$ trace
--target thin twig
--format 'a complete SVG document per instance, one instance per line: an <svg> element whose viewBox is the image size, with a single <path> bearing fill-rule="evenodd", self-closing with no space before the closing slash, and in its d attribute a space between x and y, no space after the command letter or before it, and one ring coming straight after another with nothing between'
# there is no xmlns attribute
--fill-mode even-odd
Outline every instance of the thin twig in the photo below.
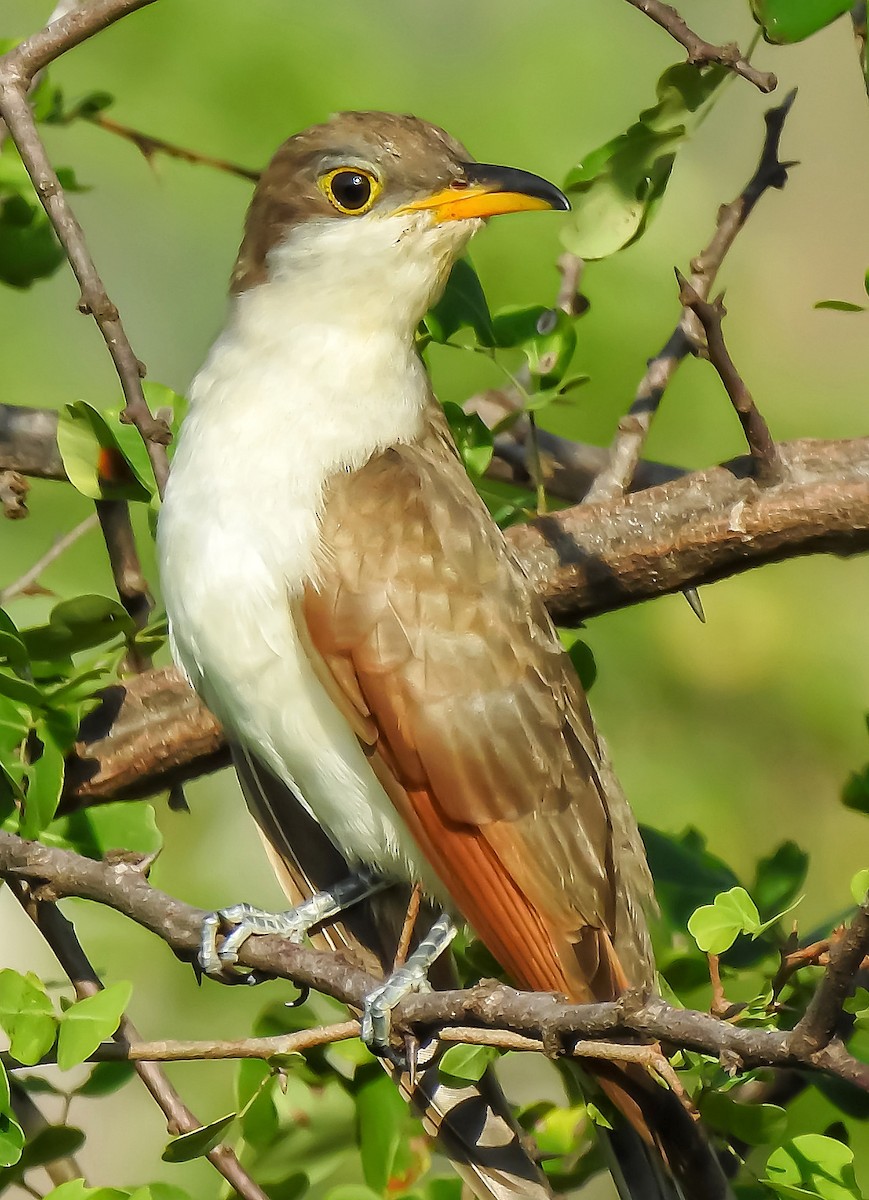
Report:
<svg viewBox="0 0 869 1200"><path fill-rule="evenodd" d="M126 501L117 499L96 501L96 511L108 555L113 577L120 601L138 629L142 629L147 623L153 604L147 582L143 574L135 540L129 506ZM127 667L134 671L146 670L151 666L151 659L137 650L127 656Z"/></svg>
<svg viewBox="0 0 869 1200"><path fill-rule="evenodd" d="M28 588L35 584L44 570L55 561L78 540L98 525L97 514L91 514L72 529L57 539L49 549L26 571L17 579L0 590L0 604L5 603L19 595L27 592Z"/></svg>
<svg viewBox="0 0 869 1200"><path fill-rule="evenodd" d="M245 1059L271 1060L276 1057L301 1053L310 1049L359 1036L359 1023L353 1020L279 1036L241 1039L133 1041L104 1043L88 1058L89 1062L121 1061L140 1062L214 1061ZM7 1069L14 1071L32 1068L18 1062L7 1052L0 1055L0 1060ZM41 1066L50 1065L56 1061L54 1055L48 1055L35 1065Z"/></svg>
<svg viewBox="0 0 869 1200"><path fill-rule="evenodd" d="M158 154L196 165L204 165L219 171L239 177L255 184L259 179L261 172L224 159L185 148L119 123L101 113L97 113L87 117L89 122L105 130L132 142L148 162Z"/></svg>
<svg viewBox="0 0 869 1200"><path fill-rule="evenodd" d="M82 948L71 924L52 901L37 898L28 886L14 881L10 886L23 908L42 934L69 978L79 999L97 994L103 986ZM184 1103L162 1069L156 1063L144 1061L134 1063L134 1068L148 1090L166 1116L168 1132L173 1135L190 1132L201 1127L201 1123ZM220 1145L209 1151L207 1158L243 1200L269 1200L266 1195L242 1167L235 1154L229 1147ZM141 1041L137 1030L128 1017L123 1016L114 1038L123 1048Z"/></svg>
<svg viewBox="0 0 869 1200"><path fill-rule="evenodd" d="M609 462L589 490L586 500L590 503L610 499L627 491L636 473L646 439L664 393L680 364L691 352L695 317L684 309L679 322L662 348L649 362L630 409L620 422L609 452ZM796 164L781 161L779 157L780 142L785 122L797 94L793 90L783 102L765 113L766 133L758 165L752 177L734 200L719 209L715 231L709 243L691 263L690 284L699 297L706 300L726 255L759 199L769 188L782 189L787 181L789 168Z"/></svg>
<svg viewBox="0 0 869 1200"><path fill-rule="evenodd" d="M168 460L165 447L170 437L168 426L151 415L140 382L145 370L131 348L118 313L107 294L87 246L84 233L73 212L41 140L26 96L33 75L67 50L152 0L95 0L92 4L59 18L0 58L0 114L66 254L81 289L79 309L93 314L115 364L125 398L122 418L136 426L145 442L161 496L168 476Z"/></svg>
<svg viewBox="0 0 869 1200"><path fill-rule="evenodd" d="M422 892L420 885L416 883L412 888L404 921L393 962L393 973L404 964L408 955L421 904Z"/></svg>
<svg viewBox="0 0 869 1200"><path fill-rule="evenodd" d="M713 302L703 300L677 269L676 275L680 288L680 302L695 314L703 327L706 345L705 350L709 360L716 370L739 417L754 466L754 475L759 485L767 487L781 481L784 476L784 465L765 420L760 413L747 386L738 371L729 353L723 336L722 323L726 310L720 296Z"/></svg>
<svg viewBox="0 0 869 1200"><path fill-rule="evenodd" d="M771 72L760 71L749 63L735 44L716 45L704 40L691 29L676 9L660 0L627 0L631 5L643 12L662 28L687 51L689 62L696 65L715 63L746 79L764 93L770 93L777 85L776 76Z"/></svg>
<svg viewBox="0 0 869 1200"><path fill-rule="evenodd" d="M574 317L579 316L587 310L588 302L580 291L581 282L585 267L585 263L583 259L573 253L567 252L560 256L556 263L561 276L561 282L555 306L569 316Z"/></svg>

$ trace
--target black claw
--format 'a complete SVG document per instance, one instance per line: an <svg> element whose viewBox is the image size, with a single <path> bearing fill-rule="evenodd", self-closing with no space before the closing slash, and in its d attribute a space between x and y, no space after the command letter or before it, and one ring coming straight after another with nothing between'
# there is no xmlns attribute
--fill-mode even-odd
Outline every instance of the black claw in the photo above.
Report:
<svg viewBox="0 0 869 1200"><path fill-rule="evenodd" d="M415 1089L418 1077L418 1061L419 1041L413 1034L406 1034L404 1037L404 1055L409 1083L411 1089Z"/></svg>
<svg viewBox="0 0 869 1200"><path fill-rule="evenodd" d="M291 1009L301 1007L307 1002L310 997L310 988L306 986L301 988L298 996L291 1000L284 1002L284 1006Z"/></svg>

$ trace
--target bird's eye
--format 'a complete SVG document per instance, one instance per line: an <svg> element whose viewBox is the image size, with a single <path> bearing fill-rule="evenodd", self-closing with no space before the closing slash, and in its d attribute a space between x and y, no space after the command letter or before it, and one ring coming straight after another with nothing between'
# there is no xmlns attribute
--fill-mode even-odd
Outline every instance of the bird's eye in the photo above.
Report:
<svg viewBox="0 0 869 1200"><path fill-rule="evenodd" d="M369 210L381 189L381 185L373 175L362 169L344 167L331 171L319 179L320 187L334 207L344 214L359 215Z"/></svg>

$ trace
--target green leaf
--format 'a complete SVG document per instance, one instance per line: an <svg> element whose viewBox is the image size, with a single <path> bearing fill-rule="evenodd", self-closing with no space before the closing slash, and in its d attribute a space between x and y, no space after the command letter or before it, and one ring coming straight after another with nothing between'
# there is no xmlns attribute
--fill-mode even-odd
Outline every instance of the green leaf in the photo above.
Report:
<svg viewBox="0 0 869 1200"><path fill-rule="evenodd" d="M129 1200L191 1200L189 1193L175 1186L162 1182L157 1182L137 1189L130 1193Z"/></svg>
<svg viewBox="0 0 869 1200"><path fill-rule="evenodd" d="M32 763L20 827L21 836L31 839L36 838L52 820L57 809L63 787L66 747L58 743L50 726L41 719L36 725L36 733L42 746L41 755Z"/></svg>
<svg viewBox="0 0 869 1200"><path fill-rule="evenodd" d="M493 333L495 345L500 348L509 348L518 346L536 337L538 332L538 321L548 310L544 305L538 305L505 308L499 310L492 318Z"/></svg>
<svg viewBox="0 0 869 1200"><path fill-rule="evenodd" d="M438 1065L439 1073L464 1082L477 1082L482 1078L488 1068L498 1057L498 1051L495 1047L464 1045L459 1044L449 1048L442 1057Z"/></svg>
<svg viewBox="0 0 869 1200"><path fill-rule="evenodd" d="M442 297L424 318L424 325L433 339L440 343L445 343L462 328L472 328L480 345L491 347L495 342L491 316L483 289L475 270L467 259L460 259L454 264Z"/></svg>
<svg viewBox="0 0 869 1200"><path fill-rule="evenodd" d="M720 954L729 949L740 933L758 933L761 927L760 916L756 906L745 889L739 885L717 896L712 904L700 907L692 914L687 927L701 950L707 953Z"/></svg>
<svg viewBox="0 0 869 1200"><path fill-rule="evenodd" d="M11 1116L5 1113L0 1113L0 1167L9 1167L17 1163L20 1158L25 1142L25 1137L21 1128Z"/></svg>
<svg viewBox="0 0 869 1200"><path fill-rule="evenodd" d="M26 1065L32 1065L38 1062L54 1044L57 1027L57 1022L51 1002L40 980L32 972L23 975L9 968L0 970L0 1025L9 1038L11 1055L19 1062Z"/></svg>
<svg viewBox="0 0 869 1200"><path fill-rule="evenodd" d="M831 299L816 302L813 307L817 310L831 310L852 313L866 311L866 306L842 300Z"/></svg>
<svg viewBox="0 0 869 1200"><path fill-rule="evenodd" d="M110 1187L102 1187L92 1188L87 1186L82 1179L75 1179L62 1184L43 1197L43 1200L128 1200L130 1192Z"/></svg>
<svg viewBox="0 0 869 1200"><path fill-rule="evenodd" d="M852 773L844 785L841 798L844 806L855 811L869 814L869 764L861 771Z"/></svg>
<svg viewBox="0 0 869 1200"><path fill-rule="evenodd" d="M781 1195L790 1196L803 1194L829 1200L861 1200L853 1169L854 1152L840 1141L819 1134L809 1133L797 1137L776 1149L770 1156L766 1165L766 1182Z"/></svg>
<svg viewBox="0 0 869 1200"><path fill-rule="evenodd" d="M43 695L38 687L22 679L12 671L0 668L0 695L18 704L31 709L40 710L43 705Z"/></svg>
<svg viewBox="0 0 869 1200"><path fill-rule="evenodd" d="M19 1162L19 1170L29 1170L75 1154L85 1143L85 1135L81 1129L65 1125L47 1125L41 1129L27 1141Z"/></svg>
<svg viewBox="0 0 869 1200"><path fill-rule="evenodd" d="M65 260L65 255L56 238L50 220L39 202L11 140L7 139L0 154L0 281L12 287L26 289L39 279L53 275Z"/></svg>
<svg viewBox="0 0 869 1200"><path fill-rule="evenodd" d="M722 68L679 63L663 73L657 84L658 103L640 114L639 119L628 130L587 155L567 176L564 189L573 199L573 212L563 227L562 239L568 250L586 259L601 259L631 244L643 233L663 196L679 147L688 135L687 118L710 99L727 75Z"/></svg>
<svg viewBox="0 0 869 1200"><path fill-rule="evenodd" d="M25 646L19 635L0 630L0 662L14 669L19 670L28 666L29 657Z"/></svg>
<svg viewBox="0 0 869 1200"><path fill-rule="evenodd" d="M867 897L867 892L869 892L869 869L864 869L856 873L851 880L850 885L851 894L854 900L855 904L859 905L863 904Z"/></svg>
<svg viewBox="0 0 869 1200"><path fill-rule="evenodd" d="M522 346L536 387L542 390L555 387L561 383L571 362L576 346L575 320L560 310L548 309L538 318L535 335Z"/></svg>
<svg viewBox="0 0 869 1200"><path fill-rule="evenodd" d="M85 401L76 401L66 405L59 413L57 441L66 472L74 486L90 499L124 499L148 503L157 490L146 448L137 430L119 419L120 409L100 411Z"/></svg>
<svg viewBox="0 0 869 1200"><path fill-rule="evenodd" d="M100 1097L113 1093L122 1087L134 1077L135 1073L134 1065L130 1062L124 1061L109 1061L97 1063L84 1083L75 1089L75 1095L86 1098L93 1098Z"/></svg>
<svg viewBox="0 0 869 1200"><path fill-rule="evenodd" d="M493 433L476 413L467 413L457 404L450 402L444 402L443 409L458 450L468 472L473 479L483 475L492 459L494 443Z"/></svg>
<svg viewBox="0 0 869 1200"><path fill-rule="evenodd" d="M31 658L44 660L62 657L111 642L120 635L129 638L135 636L136 628L130 616L118 601L102 595L87 594L59 602L53 609L47 624L20 631Z"/></svg>
<svg viewBox="0 0 869 1200"><path fill-rule="evenodd" d="M381 1200L380 1194L365 1186L357 1184L343 1184L330 1190L326 1195L325 1200Z"/></svg>
<svg viewBox="0 0 869 1200"><path fill-rule="evenodd" d="M667 834L643 825L641 832L655 883L657 896L663 910L675 929L682 931L695 908L700 904L712 900L716 894L737 884L737 878L729 867L706 849L705 840L696 830L689 828L678 835Z"/></svg>
<svg viewBox="0 0 869 1200"><path fill-rule="evenodd" d="M10 755L18 748L28 733L32 725L28 708L0 693L0 756Z"/></svg>
<svg viewBox="0 0 869 1200"><path fill-rule="evenodd" d="M585 1104L571 1107L559 1106L552 1108L538 1119L534 1128L535 1141L544 1156L562 1156L570 1153L576 1148L578 1129L588 1115Z"/></svg>
<svg viewBox="0 0 869 1200"><path fill-rule="evenodd" d="M237 1114L233 1112L217 1120L174 1139L168 1143L161 1156L164 1161L174 1163L186 1162L205 1156L220 1143L224 1135L237 1119Z"/></svg>
<svg viewBox="0 0 869 1200"><path fill-rule="evenodd" d="M852 6L853 0L751 0L751 6L756 19L762 26L765 40L778 44L786 44L800 41L819 31L847 12Z"/></svg>
<svg viewBox="0 0 869 1200"><path fill-rule="evenodd" d="M150 855L162 847L162 836L156 822L153 805L144 801L118 801L80 810L56 820L41 839L51 845L61 845L93 859L100 860L110 851L121 849Z"/></svg>
<svg viewBox="0 0 869 1200"><path fill-rule="evenodd" d="M569 647L568 654L586 692L590 690L597 677L597 668L593 653L589 646L577 637Z"/></svg>
<svg viewBox="0 0 869 1200"><path fill-rule="evenodd" d="M0 1112L5 1112L9 1110L11 1094L7 1072L2 1062L0 1062Z"/></svg>
<svg viewBox="0 0 869 1200"><path fill-rule="evenodd" d="M809 855L791 840L780 844L771 855L760 860L757 865L754 885L750 890L762 915L771 915L778 912L793 901L805 881L809 859Z"/></svg>
<svg viewBox="0 0 869 1200"><path fill-rule="evenodd" d="M714 1128L732 1136L750 1145L776 1144L782 1140L787 1126L787 1114L783 1108L772 1104L745 1104L736 1102L728 1093L720 1092L705 1092L700 1103L700 1112L704 1121Z"/></svg>
<svg viewBox="0 0 869 1200"><path fill-rule="evenodd" d="M63 1013L58 1036L57 1062L61 1070L68 1070L82 1062L104 1041L116 1031L132 993L132 984L125 980L110 985L95 995L77 1001Z"/></svg>
<svg viewBox="0 0 869 1200"><path fill-rule="evenodd" d="M358 1140L363 1173L366 1184L381 1196L385 1193L391 1177L404 1126L407 1122L407 1108L392 1080L375 1066L374 1071L356 1093L356 1109Z"/></svg>

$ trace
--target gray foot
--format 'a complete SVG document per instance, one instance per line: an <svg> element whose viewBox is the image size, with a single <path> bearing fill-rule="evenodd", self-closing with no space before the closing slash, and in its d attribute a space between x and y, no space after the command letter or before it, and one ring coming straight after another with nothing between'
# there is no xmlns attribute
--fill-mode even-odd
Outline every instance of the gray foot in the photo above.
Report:
<svg viewBox="0 0 869 1200"><path fill-rule="evenodd" d="M428 989L427 972L455 937L457 930L451 919L443 913L435 923L427 936L419 945L404 965L397 969L384 983L365 998L361 1024L361 1038L372 1052L382 1057L395 1058L390 1046L391 1020L392 1012L399 1002L410 993Z"/></svg>
<svg viewBox="0 0 869 1200"><path fill-rule="evenodd" d="M203 919L197 965L204 973L216 978L232 979L228 972L237 962L239 949L251 935L276 934L297 943L315 926L339 915L347 908L388 886L389 882L364 867L356 873L325 891L318 893L294 909L279 913L271 913L243 903L210 913ZM221 933L227 930L227 936L220 940ZM251 982L259 982L258 978L252 975Z"/></svg>

